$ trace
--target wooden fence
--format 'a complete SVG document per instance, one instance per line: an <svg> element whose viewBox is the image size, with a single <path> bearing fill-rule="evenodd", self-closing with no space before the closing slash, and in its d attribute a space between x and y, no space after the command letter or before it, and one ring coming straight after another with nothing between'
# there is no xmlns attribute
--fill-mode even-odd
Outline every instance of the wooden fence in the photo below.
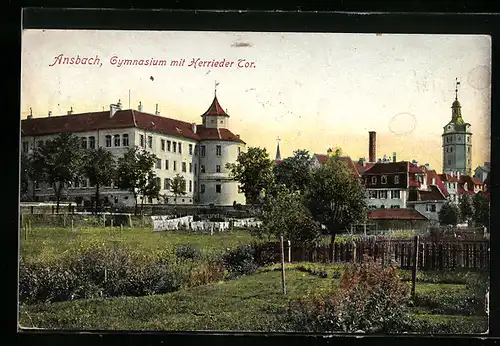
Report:
<svg viewBox="0 0 500 346"><path fill-rule="evenodd" d="M429 270L456 269L456 268L489 269L489 242L484 240L478 241L436 241L428 239L420 239L418 247L418 269ZM413 260L414 242L411 238L407 240L357 240L356 242L336 243L334 249L334 263L356 262L361 263L368 257L372 258L384 264L393 263L404 269L411 269ZM285 254L290 254L291 262L329 262L331 257L330 245L326 244L314 248L294 247L292 243L291 249L285 248Z"/></svg>

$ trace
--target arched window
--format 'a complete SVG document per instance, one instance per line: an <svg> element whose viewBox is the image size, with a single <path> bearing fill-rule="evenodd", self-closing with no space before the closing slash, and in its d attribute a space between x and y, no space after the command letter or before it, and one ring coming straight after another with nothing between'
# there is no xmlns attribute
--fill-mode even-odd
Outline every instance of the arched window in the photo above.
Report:
<svg viewBox="0 0 500 346"><path fill-rule="evenodd" d="M377 183L377 179L376 176L372 176L371 182L373 183L371 184L376 184Z"/></svg>
<svg viewBox="0 0 500 346"><path fill-rule="evenodd" d="M106 147L111 147L112 139L111 135L106 135Z"/></svg>
<svg viewBox="0 0 500 346"><path fill-rule="evenodd" d="M90 136L89 139L89 148L91 149L95 149L95 138L94 136Z"/></svg>
<svg viewBox="0 0 500 346"><path fill-rule="evenodd" d="M127 134L123 134L122 139L122 144L124 147L128 147L129 145L129 135Z"/></svg>
<svg viewBox="0 0 500 346"><path fill-rule="evenodd" d="M381 179L381 183L383 184L387 184L387 177L386 175L382 175Z"/></svg>

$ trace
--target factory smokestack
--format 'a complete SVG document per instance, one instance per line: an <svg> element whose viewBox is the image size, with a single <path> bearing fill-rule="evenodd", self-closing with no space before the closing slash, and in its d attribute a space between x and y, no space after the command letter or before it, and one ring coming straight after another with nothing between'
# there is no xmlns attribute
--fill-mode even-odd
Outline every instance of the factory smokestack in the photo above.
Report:
<svg viewBox="0 0 500 346"><path fill-rule="evenodd" d="M369 162L373 163L376 162L376 132L372 131L370 131L369 134Z"/></svg>

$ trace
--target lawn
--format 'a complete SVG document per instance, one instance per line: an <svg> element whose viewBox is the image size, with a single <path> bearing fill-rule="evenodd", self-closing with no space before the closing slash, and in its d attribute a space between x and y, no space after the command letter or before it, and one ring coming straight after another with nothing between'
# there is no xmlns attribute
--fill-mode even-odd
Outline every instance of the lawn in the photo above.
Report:
<svg viewBox="0 0 500 346"><path fill-rule="evenodd" d="M339 265L333 266L301 263L290 265L286 273L287 283L287 294L283 295L281 289L281 273L278 266L262 268L255 274L226 282L221 282L161 295L138 297L125 297L103 300L90 300L21 306L20 313L20 324L24 327L63 329L140 330L206 330L229 331L280 331L279 315L290 300L337 285L338 281L332 274L340 269ZM426 329L435 331L451 329L453 332L472 333L484 332L487 328L487 318L480 316L466 316L431 313L424 307L417 306L412 309L413 316L426 324ZM468 292L465 285L453 284L437 284L423 283L417 285L417 296L426 296L433 292L441 294L453 292L445 306L467 300ZM311 274L321 267L329 274L326 278ZM435 302L437 307L442 307L438 298Z"/></svg>

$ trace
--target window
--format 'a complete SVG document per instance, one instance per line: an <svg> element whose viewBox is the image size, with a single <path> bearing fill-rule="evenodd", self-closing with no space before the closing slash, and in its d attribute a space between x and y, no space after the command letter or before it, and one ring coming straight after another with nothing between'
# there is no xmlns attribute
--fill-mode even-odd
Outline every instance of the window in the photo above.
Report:
<svg viewBox="0 0 500 346"><path fill-rule="evenodd" d="M220 165L216 165L216 172L219 173L221 172L221 166Z"/></svg>
<svg viewBox="0 0 500 346"><path fill-rule="evenodd" d="M144 139L144 135L141 134L140 137L140 147L144 147L145 146Z"/></svg>
<svg viewBox="0 0 500 346"><path fill-rule="evenodd" d="M190 179L189 184L189 192L192 192L192 182Z"/></svg>
<svg viewBox="0 0 500 346"><path fill-rule="evenodd" d="M394 184L399 184L399 175L395 175L397 176L394 176Z"/></svg>
<svg viewBox="0 0 500 346"><path fill-rule="evenodd" d="M106 135L105 140L106 138L106 147L111 147L111 135Z"/></svg>
<svg viewBox="0 0 500 346"><path fill-rule="evenodd" d="M458 139L459 142L461 140L461 136L458 136L457 140Z"/></svg>
<svg viewBox="0 0 500 346"><path fill-rule="evenodd" d="M382 190L380 191L379 192L379 198L382 199L387 199L387 192L386 190Z"/></svg>
<svg viewBox="0 0 500 346"><path fill-rule="evenodd" d="M192 173L192 163L189 163L189 172Z"/></svg>
<svg viewBox="0 0 500 346"><path fill-rule="evenodd" d="M195 148L194 153L196 157L198 154L198 145L195 145Z"/></svg>
<svg viewBox="0 0 500 346"><path fill-rule="evenodd" d="M194 167L194 173L196 176L197 172L197 165L195 162Z"/></svg>
<svg viewBox="0 0 500 346"><path fill-rule="evenodd" d="M161 139L161 150L164 151L165 151L165 140L163 139Z"/></svg>
<svg viewBox="0 0 500 346"><path fill-rule="evenodd" d="M176 171L176 161L173 161L173 170Z"/></svg>
<svg viewBox="0 0 500 346"><path fill-rule="evenodd" d="M24 149L22 149L24 153L27 153L29 148L29 143L27 142L23 142L22 144L22 148Z"/></svg>
<svg viewBox="0 0 500 346"><path fill-rule="evenodd" d="M451 165L451 159L448 160L448 165Z"/></svg>
<svg viewBox="0 0 500 346"><path fill-rule="evenodd" d="M221 145L217 145L216 148L216 155L219 156L221 155Z"/></svg>
<svg viewBox="0 0 500 346"><path fill-rule="evenodd" d="M192 155L193 153L193 145L191 144L190 143L188 149L189 147L189 155Z"/></svg>
<svg viewBox="0 0 500 346"><path fill-rule="evenodd" d="M467 142L470 142L470 136L467 136Z"/></svg>
<svg viewBox="0 0 500 346"><path fill-rule="evenodd" d="M369 191L369 198L372 199L376 199L377 197L377 192L375 191Z"/></svg>
<svg viewBox="0 0 500 346"><path fill-rule="evenodd" d="M168 170L169 168L169 160L167 160L169 159L165 160L165 169Z"/></svg>
<svg viewBox="0 0 500 346"><path fill-rule="evenodd" d="M179 154L182 154L182 143L179 142L178 145L178 150Z"/></svg>
<svg viewBox="0 0 500 346"><path fill-rule="evenodd" d="M170 153L171 149L171 141L168 140L167 143L167 151L169 151Z"/></svg>
<svg viewBox="0 0 500 346"><path fill-rule="evenodd" d="M81 148L83 149L87 149L87 139L86 137L82 137L81 140Z"/></svg>
<svg viewBox="0 0 500 346"><path fill-rule="evenodd" d="M120 135L114 135L114 145L115 147L119 147L120 145Z"/></svg>
<svg viewBox="0 0 500 346"><path fill-rule="evenodd" d="M182 162L182 172L186 172L186 162Z"/></svg>
<svg viewBox="0 0 500 346"><path fill-rule="evenodd" d="M200 171L201 173L205 173L205 166L203 165L200 166Z"/></svg>
<svg viewBox="0 0 500 346"><path fill-rule="evenodd" d="M391 205L391 207L389 207L395 209L396 208L400 208L399 205Z"/></svg>
<svg viewBox="0 0 500 346"><path fill-rule="evenodd" d="M164 178L164 190L169 190L170 188L170 179L168 178Z"/></svg>
<svg viewBox="0 0 500 346"><path fill-rule="evenodd" d="M184 180L182 180L181 188L183 192L184 191L185 193L186 189L186 181Z"/></svg>
<svg viewBox="0 0 500 346"><path fill-rule="evenodd" d="M197 185L196 181L194 181L193 185L193 189L196 193L197 189Z"/></svg>
<svg viewBox="0 0 500 346"><path fill-rule="evenodd" d="M87 186L87 179L83 179L81 182L81 184L82 188L86 188Z"/></svg>
<svg viewBox="0 0 500 346"><path fill-rule="evenodd" d="M376 176L372 176L371 182L373 183L371 184L376 184L377 183L377 179Z"/></svg>
<svg viewBox="0 0 500 346"><path fill-rule="evenodd" d="M157 159L156 164L156 169L161 169L161 159Z"/></svg>
<svg viewBox="0 0 500 346"><path fill-rule="evenodd" d="M206 185L202 184L200 186L200 193L204 193L205 191L205 186Z"/></svg>
<svg viewBox="0 0 500 346"><path fill-rule="evenodd" d="M216 193L221 193L221 186L222 185L218 184L216 186Z"/></svg>
<svg viewBox="0 0 500 346"><path fill-rule="evenodd" d="M391 192L391 199L400 199L400 190L394 190L392 191Z"/></svg>
<svg viewBox="0 0 500 346"><path fill-rule="evenodd" d="M385 205L381 205L380 207L381 209L385 209L386 208Z"/></svg>
<svg viewBox="0 0 500 346"><path fill-rule="evenodd" d="M206 148L203 144L203 146L201 146L201 157L205 157L206 153Z"/></svg>
<svg viewBox="0 0 500 346"><path fill-rule="evenodd" d="M434 204L426 204L426 211L431 212L436 212L436 205Z"/></svg>
<svg viewBox="0 0 500 346"><path fill-rule="evenodd" d="M177 142L173 142L173 152L176 153L177 151Z"/></svg>
<svg viewBox="0 0 500 346"><path fill-rule="evenodd" d="M451 146L450 151L451 152L453 152L453 148Z"/></svg>
<svg viewBox="0 0 500 346"><path fill-rule="evenodd" d="M382 175L381 179L381 183L384 184L388 183L387 182L387 176L383 175Z"/></svg>
<svg viewBox="0 0 500 346"><path fill-rule="evenodd" d="M212 118L211 123L215 123L215 120L213 119Z"/></svg>
<svg viewBox="0 0 500 346"><path fill-rule="evenodd" d="M152 148L153 140L152 136L148 136L148 147L151 148Z"/></svg>
<svg viewBox="0 0 500 346"><path fill-rule="evenodd" d="M240 154L241 150L241 148L239 147L237 148L238 156Z"/></svg>
<svg viewBox="0 0 500 346"><path fill-rule="evenodd" d="M123 134L122 137L122 146L127 147L129 146L129 135L127 134Z"/></svg>
<svg viewBox="0 0 500 346"><path fill-rule="evenodd" d="M89 148L91 149L95 149L96 144L95 139L95 138L96 137L92 136L90 137L89 138Z"/></svg>
<svg viewBox="0 0 500 346"><path fill-rule="evenodd" d="M94 186L95 188L95 184L91 181L89 179L89 187L93 188Z"/></svg>

